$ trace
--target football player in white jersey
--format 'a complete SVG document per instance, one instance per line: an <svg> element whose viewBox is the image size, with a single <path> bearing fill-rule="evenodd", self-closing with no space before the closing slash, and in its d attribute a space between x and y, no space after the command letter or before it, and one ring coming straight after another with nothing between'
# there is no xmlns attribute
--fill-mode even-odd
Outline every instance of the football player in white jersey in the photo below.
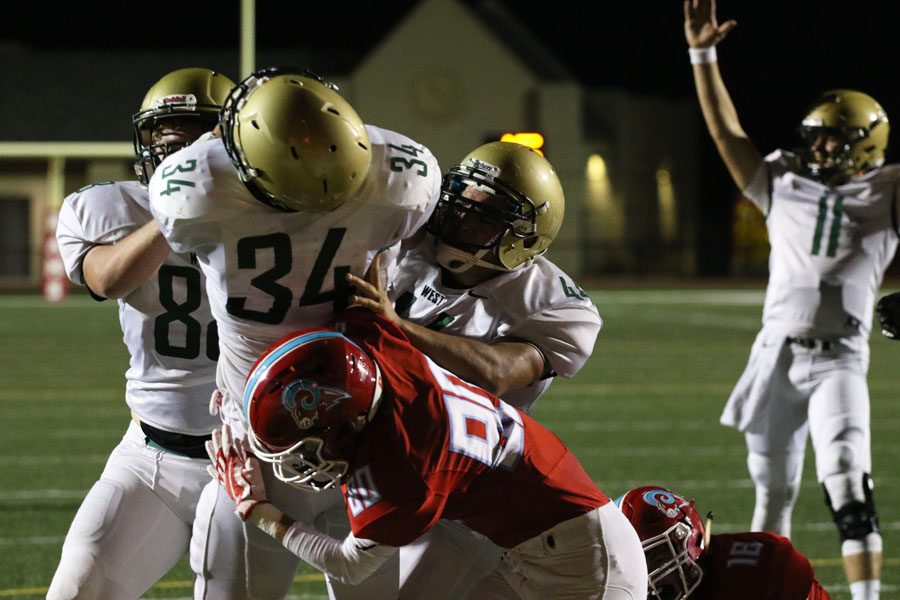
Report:
<svg viewBox="0 0 900 600"><path fill-rule="evenodd" d="M257 358L272 342L302 327L327 324L335 311L348 302L347 273L365 273L373 257L381 250L410 236L425 224L439 196L440 170L429 149L398 133L365 124L332 85L311 73L272 68L254 73L237 85L228 99L220 116L220 135L203 138L161 164L150 181L151 209L173 250L195 253L206 276L212 313L218 323L221 352L217 372L221 417L240 433L244 431L242 396L245 380ZM202 565L193 566L211 574L210 582L238 571L247 579L228 596L283 597L289 590L299 559L255 527L245 528L232 503L213 480L204 493L195 523L207 541ZM334 504L344 514L340 493L299 494L269 474L273 496L280 498L291 517L310 524ZM331 591L343 599L361 591L333 587Z"/></svg>
<svg viewBox="0 0 900 600"><path fill-rule="evenodd" d="M527 147L507 142L494 142L476 148L444 175L439 203L428 224L429 233L419 245L400 254L394 264L387 266L387 289L383 289L376 269L371 271L366 282L350 274L349 279L359 291L354 300L397 323L413 344L443 367L497 395L513 406L528 412L556 374L571 378L584 364L591 354L602 323L598 311L585 292L562 270L543 256L560 229L564 213L564 194L550 161ZM408 597L461 598L481 577L493 571L503 549L454 521L442 521L417 541L400 549L401 591ZM471 593L474 598L496 593L508 585L494 573Z"/></svg>
<svg viewBox="0 0 900 600"><path fill-rule="evenodd" d="M804 146L796 153L779 150L763 158L742 128L719 71L714 48L735 25L734 21L718 24L713 0L686 0L684 25L697 92L706 123L722 158L739 189L765 214L771 251L762 329L751 351L748 365L731 395L720 420L744 433L749 453L748 466L757 491L752 529L789 535L791 511L797 497L807 436L811 437L816 456L816 471L841 539L844 568L854 599L878 598L882 544L872 490L868 383L868 344L875 296L898 244L896 197L900 172L897 165L883 165L889 130L888 118L877 102L866 94L851 90L830 90L817 99L801 123Z"/></svg>
<svg viewBox="0 0 900 600"><path fill-rule="evenodd" d="M63 546L61 560L51 584L47 598L87 598L134 599L141 596L188 552L196 503L208 480L204 444L219 421L207 413L208 400L215 386L215 362L218 352L216 325L210 313L201 272L189 253L173 254L152 217L146 187L135 180L94 184L69 195L63 202L56 236L70 280L85 286L96 299L117 298L124 341L130 354L125 399L133 418L120 444L113 450L101 476L88 493L74 519ZM234 84L226 77L209 69L191 68L174 71L161 78L147 93L139 112L134 115L135 168L142 183L166 155L175 152L215 126L219 108Z"/></svg>

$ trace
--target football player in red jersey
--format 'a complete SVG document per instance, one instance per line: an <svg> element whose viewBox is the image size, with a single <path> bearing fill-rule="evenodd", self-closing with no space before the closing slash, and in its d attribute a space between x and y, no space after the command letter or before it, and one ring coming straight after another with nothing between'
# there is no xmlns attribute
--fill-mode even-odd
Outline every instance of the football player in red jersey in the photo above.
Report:
<svg viewBox="0 0 900 600"><path fill-rule="evenodd" d="M247 440L236 443L227 427L208 446L214 465L211 470L235 502L239 516L263 529L307 562L344 582L360 582L404 545L424 534L441 518L457 519L506 549L498 569L514 591L524 598L645 598L647 586L646 567L637 535L619 510L595 484L560 440L537 422L492 395L446 371L415 349L395 324L358 307L345 313L335 329L306 329L278 341L260 357L247 379L243 405L248 426ZM302 490L320 491L341 485L353 532L342 542L289 518L269 502L258 459L272 464L276 477ZM429 590L407 590L414 597L426 597Z"/></svg>
<svg viewBox="0 0 900 600"><path fill-rule="evenodd" d="M646 486L632 489L615 502L632 524L640 537L646 558L649 577L649 598L659 600L762 600L773 598L784 600L829 600L829 595L815 578L810 561L794 547L788 538L773 533L753 532L707 535L693 501L658 486Z"/></svg>

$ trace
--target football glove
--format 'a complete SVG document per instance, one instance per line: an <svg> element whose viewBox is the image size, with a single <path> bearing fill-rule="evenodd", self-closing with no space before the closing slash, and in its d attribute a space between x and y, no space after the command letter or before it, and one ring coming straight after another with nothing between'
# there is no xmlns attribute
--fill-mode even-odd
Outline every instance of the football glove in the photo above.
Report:
<svg viewBox="0 0 900 600"><path fill-rule="evenodd" d="M211 396L208 409L211 416L219 416L224 424L224 417L221 412L222 403L224 399L223 393L216 387Z"/></svg>
<svg viewBox="0 0 900 600"><path fill-rule="evenodd" d="M895 340L900 340L900 292L894 292L883 297L878 301L875 311L883 335L888 338Z"/></svg>
<svg viewBox="0 0 900 600"><path fill-rule="evenodd" d="M258 459L248 452L245 440L234 441L230 427L226 425L220 430L213 431L211 440L206 443L206 448L212 463L208 468L209 474L221 484L228 495L234 502L236 507L235 512L244 522L258 505L268 503L267 496Z"/></svg>

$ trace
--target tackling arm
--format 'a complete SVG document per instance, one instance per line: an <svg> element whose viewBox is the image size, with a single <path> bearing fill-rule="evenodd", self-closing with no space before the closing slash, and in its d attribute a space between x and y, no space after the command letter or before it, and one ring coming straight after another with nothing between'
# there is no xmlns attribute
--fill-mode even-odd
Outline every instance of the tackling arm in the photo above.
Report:
<svg viewBox="0 0 900 600"><path fill-rule="evenodd" d="M762 157L741 126L735 107L722 79L718 64L714 57L708 56L693 66L693 74L698 98L704 118L710 134L733 179L742 192L748 186L762 161ZM684 0L684 25L686 41L691 49L709 48L721 41L737 23L732 20L720 25L716 21L715 0Z"/></svg>
<svg viewBox="0 0 900 600"><path fill-rule="evenodd" d="M85 283L92 292L106 298L121 298L126 296L150 279L157 271L171 251L169 246L155 221L151 221L114 244L94 246L84 257L82 268Z"/></svg>
<svg viewBox="0 0 900 600"><path fill-rule="evenodd" d="M490 344L432 330L400 318L397 323L415 347L428 356L443 368L495 395L500 395L526 386L541 378L545 369L544 357L536 347L524 342L506 341Z"/></svg>
<svg viewBox="0 0 900 600"><path fill-rule="evenodd" d="M490 344L432 330L399 317L386 294L380 278L380 257L375 257L365 279L348 273L347 281L356 288L357 294L350 300L396 323L415 347L444 368L464 379L496 395L527 386L540 378L545 372L545 357L536 347L528 343L515 341L506 341Z"/></svg>
<svg viewBox="0 0 900 600"><path fill-rule="evenodd" d="M351 533L342 541L320 532L302 523L293 521L279 510L270 504L263 504L256 507L247 520L252 523L282 543L285 548L319 570L342 583L355 584L363 580L373 573L389 558L397 552L397 548L357 538Z"/></svg>
<svg viewBox="0 0 900 600"><path fill-rule="evenodd" d="M397 548L357 538L351 533L342 542L328 535L293 520L269 502L258 459L249 453L245 440L235 440L229 426L225 425L222 429L214 431L211 439L206 445L211 462L208 469L235 504L235 512L241 519L258 527L277 540L288 550L308 563L343 583L356 584L367 577L396 552Z"/></svg>

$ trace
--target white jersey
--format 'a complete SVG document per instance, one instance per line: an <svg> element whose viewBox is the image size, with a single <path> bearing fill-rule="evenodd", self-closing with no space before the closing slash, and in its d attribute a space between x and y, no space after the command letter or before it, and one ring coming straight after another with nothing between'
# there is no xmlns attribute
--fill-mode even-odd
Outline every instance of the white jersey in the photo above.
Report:
<svg viewBox="0 0 900 600"><path fill-rule="evenodd" d="M786 334L844 340L856 348L864 345L870 333L872 313L876 294L897 247L897 197L900 180L900 165L889 165L872 171L841 186L830 187L796 173L796 156L788 152L776 151L766 157L744 194L765 214L771 250L769 263L770 273L763 314L763 326Z"/></svg>
<svg viewBox="0 0 900 600"><path fill-rule="evenodd" d="M207 435L217 426L218 420L208 414L208 402L214 386L218 346L215 323L211 315L200 270L192 263L190 255L171 253L155 276L118 302L120 322L131 363L126 373L126 403L141 420L158 429L189 435ZM64 200L58 221L57 240L69 279L84 286L82 263L89 250L98 245L115 243L152 220L147 191L137 182L125 181L94 184L71 194Z"/></svg>
<svg viewBox="0 0 900 600"><path fill-rule="evenodd" d="M441 271L433 256L431 237L417 248L404 253L397 264L389 270L387 292L401 317L431 329L488 343L504 339L527 342L539 348L549 365L549 371L544 378L524 388L503 395L504 401L527 412L539 396L550 386L553 374L570 377L579 371L591 354L602 323L596 308L586 293L552 262L542 257L537 257L532 264L519 270L501 274L471 288L462 289L449 287L442 282Z"/></svg>
<svg viewBox="0 0 900 600"><path fill-rule="evenodd" d="M246 377L259 355L274 341L302 327L324 325L347 298L346 272L362 275L377 252L413 234L424 224L438 199L441 174L431 151L396 133L367 125L373 156L364 184L336 210L323 213L278 211L255 199L240 180L221 140L206 136L166 159L155 171L149 186L152 211L173 250L195 253L205 273L212 312L219 325L221 352L217 383L226 395L225 414L233 421L240 419L240 401Z"/></svg>

